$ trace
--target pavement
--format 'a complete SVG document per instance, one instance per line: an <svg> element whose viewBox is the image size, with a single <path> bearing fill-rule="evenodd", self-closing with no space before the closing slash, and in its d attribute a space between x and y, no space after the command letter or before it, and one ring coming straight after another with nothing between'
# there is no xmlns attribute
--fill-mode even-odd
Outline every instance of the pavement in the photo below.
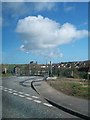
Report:
<svg viewBox="0 0 90 120"><path fill-rule="evenodd" d="M78 98L66 95L60 92L59 92L51 87L51 86L48 85L46 81L43 81L39 83L37 82L33 82L33 86L36 91L41 95L48 101L55 106L69 113L77 116L84 119L88 119L90 118L88 109L88 105L90 101L83 99Z"/></svg>

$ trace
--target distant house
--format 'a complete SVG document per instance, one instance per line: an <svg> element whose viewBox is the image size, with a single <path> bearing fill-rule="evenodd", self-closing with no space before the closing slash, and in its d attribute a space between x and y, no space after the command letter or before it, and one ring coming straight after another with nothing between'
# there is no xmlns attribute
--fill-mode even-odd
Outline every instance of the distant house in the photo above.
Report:
<svg viewBox="0 0 90 120"><path fill-rule="evenodd" d="M16 76L19 76L21 74L20 69L20 67L19 66L15 66L14 68L14 72Z"/></svg>
<svg viewBox="0 0 90 120"><path fill-rule="evenodd" d="M90 80L90 68L89 66L88 73L88 80Z"/></svg>
<svg viewBox="0 0 90 120"><path fill-rule="evenodd" d="M7 72L7 68L4 68L2 71L3 74L6 74Z"/></svg>

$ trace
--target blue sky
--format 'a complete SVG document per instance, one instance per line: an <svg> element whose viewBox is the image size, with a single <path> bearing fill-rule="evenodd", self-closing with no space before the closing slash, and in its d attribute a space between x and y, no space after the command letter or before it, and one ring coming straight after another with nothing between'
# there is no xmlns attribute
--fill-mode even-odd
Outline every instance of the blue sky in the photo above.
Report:
<svg viewBox="0 0 90 120"><path fill-rule="evenodd" d="M2 31L2 45L3 63L10 63L14 64L21 63L28 63L32 60L36 61L39 63L45 63L51 60L54 63L66 61L74 61L87 60L88 58L88 39L87 35L88 25L88 3L81 3L83 2L78 3L74 2L68 3L35 3L31 2L27 3L22 2L14 3L10 3L12 2L8 3L3 3L2 6L2 16L3 20ZM65 34L63 34L63 31L65 31ZM53 30L50 28L54 28ZM72 33L73 35L69 34Z"/></svg>

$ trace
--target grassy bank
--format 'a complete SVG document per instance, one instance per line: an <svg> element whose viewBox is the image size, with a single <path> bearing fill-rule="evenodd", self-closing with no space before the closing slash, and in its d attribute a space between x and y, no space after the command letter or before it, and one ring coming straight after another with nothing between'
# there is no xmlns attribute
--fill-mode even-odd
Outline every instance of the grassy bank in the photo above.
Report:
<svg viewBox="0 0 90 120"><path fill-rule="evenodd" d="M89 86L89 82L85 81L83 81L72 79L59 79L55 80L48 80L47 83L54 88L59 91L64 93L65 94L72 96L78 97L81 98L88 99L89 98L90 99L89 95L88 94L89 88L90 90Z"/></svg>
<svg viewBox="0 0 90 120"><path fill-rule="evenodd" d="M7 74L2 74L2 77L9 77L14 76L10 73L5 73Z"/></svg>

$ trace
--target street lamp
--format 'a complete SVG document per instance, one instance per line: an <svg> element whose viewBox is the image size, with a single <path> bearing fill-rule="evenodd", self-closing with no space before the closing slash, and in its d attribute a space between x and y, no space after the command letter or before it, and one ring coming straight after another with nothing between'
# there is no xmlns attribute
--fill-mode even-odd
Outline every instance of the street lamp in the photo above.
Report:
<svg viewBox="0 0 90 120"><path fill-rule="evenodd" d="M52 62L50 60L50 75L52 78Z"/></svg>

